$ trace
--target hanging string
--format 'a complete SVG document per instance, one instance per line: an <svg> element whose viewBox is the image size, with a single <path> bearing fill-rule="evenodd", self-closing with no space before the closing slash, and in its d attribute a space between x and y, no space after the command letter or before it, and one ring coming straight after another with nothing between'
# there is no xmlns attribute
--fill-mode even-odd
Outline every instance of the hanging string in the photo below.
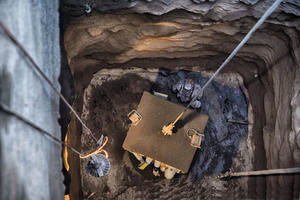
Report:
<svg viewBox="0 0 300 200"><path fill-rule="evenodd" d="M59 91L46 75L44 73L35 62L31 56L29 54L17 40L15 37L1 21L0 19L0 25L2 29L3 29L5 33L10 39L22 52L28 59L32 64L32 65L37 71L46 81L53 89L55 92L63 101L74 114L75 116L80 122L84 128L88 131L87 134L92 136L92 137L97 143L97 140L94 135L91 131L85 124L81 119L76 112L68 102L65 98Z"/></svg>

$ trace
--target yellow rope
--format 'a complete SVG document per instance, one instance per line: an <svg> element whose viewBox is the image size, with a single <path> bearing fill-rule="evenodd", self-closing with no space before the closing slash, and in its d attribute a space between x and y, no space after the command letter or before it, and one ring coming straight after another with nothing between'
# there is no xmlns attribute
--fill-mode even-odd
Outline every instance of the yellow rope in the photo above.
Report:
<svg viewBox="0 0 300 200"><path fill-rule="evenodd" d="M103 152L108 159L108 155L107 151L103 150L103 148L106 144L108 141L108 137L106 136L105 138L105 142L103 143L101 147L100 147L96 150L95 151L84 156L80 156L82 155L78 156L82 159L87 158L95 154L99 154Z"/></svg>

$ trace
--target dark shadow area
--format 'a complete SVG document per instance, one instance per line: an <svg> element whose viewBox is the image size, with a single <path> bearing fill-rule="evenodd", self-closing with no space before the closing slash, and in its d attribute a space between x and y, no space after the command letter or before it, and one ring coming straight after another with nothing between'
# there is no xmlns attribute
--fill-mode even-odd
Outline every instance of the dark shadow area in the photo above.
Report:
<svg viewBox="0 0 300 200"><path fill-rule="evenodd" d="M197 113L193 112L194 113L189 113L187 116L183 117L180 119L178 121L175 125L175 128L179 128L178 129L182 128L190 121L194 119L195 119L195 118L197 115Z"/></svg>
<svg viewBox="0 0 300 200"><path fill-rule="evenodd" d="M61 63L60 70L61 68L59 79L59 81L61 89L61 94L63 95L70 105L72 105L74 100L75 92L74 88L73 77L71 73L70 67L67 60L67 56L66 52L64 48L64 43L63 36L66 29L69 23L70 17L68 12L62 12L62 1L60 1L60 37ZM71 120L70 111L70 110L60 98L59 105L60 117L58 121L61 128L61 140L64 141L68 130L68 126ZM69 194L70 193L70 189L71 177L69 173L66 169L64 165L62 167L62 171L64 175L64 184L66 188L65 190L65 194Z"/></svg>
<svg viewBox="0 0 300 200"><path fill-rule="evenodd" d="M227 118L247 120L248 110L248 102L241 89L237 87L236 88L227 86L223 83L213 82L206 90L201 100L202 105L201 108L200 113L204 113L209 115L209 120L205 129L201 149L198 149L195 155L193 163L192 162L190 173L195 181L199 181L204 174L218 174L227 171L231 167L233 159L234 158L239 147L240 140L247 135L247 127L236 124L228 123Z"/></svg>

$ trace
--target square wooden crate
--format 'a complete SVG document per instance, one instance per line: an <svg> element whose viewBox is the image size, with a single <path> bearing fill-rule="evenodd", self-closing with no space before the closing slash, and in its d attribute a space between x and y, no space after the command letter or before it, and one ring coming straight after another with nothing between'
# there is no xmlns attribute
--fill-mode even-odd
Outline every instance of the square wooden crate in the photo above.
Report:
<svg viewBox="0 0 300 200"><path fill-rule="evenodd" d="M171 122L173 122L184 109L184 107L160 98L153 95L148 92L144 92L141 100L138 106L137 111L141 114L142 118L140 122L136 125L131 125L123 144L123 148L128 151L138 153L176 168L187 174L197 148L191 146L190 144L191 140L186 133L189 129L193 128L203 133L208 120L208 116L204 114L200 114L191 110L187 110L180 120L176 124L177 132L170 136L165 136L161 131L163 126Z"/></svg>

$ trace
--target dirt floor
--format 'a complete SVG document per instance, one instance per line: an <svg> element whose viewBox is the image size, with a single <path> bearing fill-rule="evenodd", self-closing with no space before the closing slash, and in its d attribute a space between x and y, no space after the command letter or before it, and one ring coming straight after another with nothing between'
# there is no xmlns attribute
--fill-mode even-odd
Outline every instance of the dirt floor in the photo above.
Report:
<svg viewBox="0 0 300 200"><path fill-rule="evenodd" d="M125 151L122 146L131 122L126 116L130 111L137 108L142 95L143 91L167 93L170 101L183 105L175 94L171 90L172 85L181 79L191 78L196 82L203 86L211 74L206 72L199 73L195 68L192 73L185 71L169 71L154 69L143 70L139 69L126 70L114 69L112 70L102 70L94 75L89 85L84 91L82 117L96 137L100 138L101 134L107 135L109 140L105 148L109 153L109 157L111 164L111 170L105 177L97 178L86 173L84 169L85 161L81 161L81 181L83 196L87 197L92 193L96 193L90 199L218 199L239 199L248 197L248 179L246 178L223 181L216 178L216 176L227 171L231 168L235 171L246 171L252 169L253 151L252 146L252 128L253 118L247 92L243 85L243 79L237 74L221 74L217 80L207 87L201 100L202 106L196 111L209 115L209 119L201 146L196 153L188 174L178 174L171 181L161 177L156 177L152 174L153 164L142 171L137 168L138 162L133 155ZM87 153L96 148L95 142L84 132L81 138L82 152ZM228 119L241 121L246 119L250 125L229 122Z"/></svg>

